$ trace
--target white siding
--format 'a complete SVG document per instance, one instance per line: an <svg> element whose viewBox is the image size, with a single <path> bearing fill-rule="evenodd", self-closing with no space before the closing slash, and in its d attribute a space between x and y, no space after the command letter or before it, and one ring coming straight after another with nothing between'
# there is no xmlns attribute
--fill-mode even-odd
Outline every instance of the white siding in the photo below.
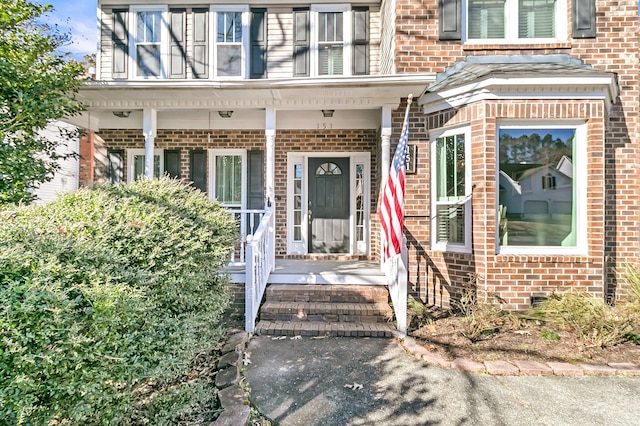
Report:
<svg viewBox="0 0 640 426"><path fill-rule="evenodd" d="M395 0L383 0L380 13L381 17L380 40L380 49L379 70L380 74L395 74L394 56L395 42L394 44L395 30Z"/></svg>
<svg viewBox="0 0 640 426"><path fill-rule="evenodd" d="M371 7L369 12L370 22L370 72L371 75L375 75L380 73L380 56L381 34L381 12L379 8Z"/></svg>
<svg viewBox="0 0 640 426"><path fill-rule="evenodd" d="M34 192L37 197L35 204L45 204L56 199L59 194L72 191L78 189L78 158L70 158L59 163L61 167L56 173L51 181L41 184ZM59 154L78 153L78 137L68 140L64 138L60 135L59 127L65 128L71 130L75 129L74 127L65 123L58 122L54 122L41 132L41 135L49 139L58 141L58 147L56 150Z"/></svg>
<svg viewBox="0 0 640 426"><path fill-rule="evenodd" d="M279 8L275 9L268 9L267 14L267 75L269 79L284 78L291 78L293 74L293 10L290 8Z"/></svg>
<svg viewBox="0 0 640 426"><path fill-rule="evenodd" d="M111 9L102 9L100 15L100 45L101 49L99 53L101 55L100 62L100 73L99 78L102 80L110 80L112 75L112 38L111 36L113 28Z"/></svg>

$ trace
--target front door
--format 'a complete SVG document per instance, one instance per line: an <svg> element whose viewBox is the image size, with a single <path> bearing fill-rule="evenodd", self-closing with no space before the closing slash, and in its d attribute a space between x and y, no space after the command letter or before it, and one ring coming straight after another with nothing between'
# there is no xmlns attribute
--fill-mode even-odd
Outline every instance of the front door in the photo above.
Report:
<svg viewBox="0 0 640 426"><path fill-rule="evenodd" d="M350 203L349 192L349 157L311 157L308 161L308 183L309 187L308 196L308 216L309 224L308 229L309 253L350 253L350 232L349 207Z"/></svg>

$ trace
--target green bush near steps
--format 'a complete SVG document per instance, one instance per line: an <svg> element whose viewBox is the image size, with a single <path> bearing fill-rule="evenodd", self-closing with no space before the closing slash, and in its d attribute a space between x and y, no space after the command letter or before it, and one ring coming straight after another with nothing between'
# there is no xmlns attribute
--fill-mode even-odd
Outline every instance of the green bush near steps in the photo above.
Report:
<svg viewBox="0 0 640 426"><path fill-rule="evenodd" d="M168 382L185 373L196 354L215 345L222 335L216 325L228 301L225 278L219 273L236 238L236 227L228 213L201 193L173 180L164 178L118 186L108 185L63 196L52 204L0 211L0 389L0 424L160 424L171 421L172 413L181 413L193 400L185 386L180 386L179 401L167 401L167 393L158 399L162 406L172 407L166 412L154 405L152 397L138 390L150 384ZM199 400L206 400L199 383L192 390Z"/></svg>

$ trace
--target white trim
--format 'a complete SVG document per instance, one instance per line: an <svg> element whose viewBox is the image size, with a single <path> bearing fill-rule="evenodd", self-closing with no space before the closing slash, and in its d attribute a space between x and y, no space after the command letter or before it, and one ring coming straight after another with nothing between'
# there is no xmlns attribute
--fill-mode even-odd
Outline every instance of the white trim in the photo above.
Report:
<svg viewBox="0 0 640 426"><path fill-rule="evenodd" d="M566 0L556 0L555 15L555 30L556 36L553 38L520 38L518 34L519 29L518 25L519 21L518 0L505 0L505 38L501 39L496 39L492 38L486 39L468 39L468 18L469 0L463 0L462 11L462 41L464 45L483 44L529 44L552 43L560 43L568 41L567 26L567 17L569 12L567 7Z"/></svg>
<svg viewBox="0 0 640 426"><path fill-rule="evenodd" d="M166 79L168 74L169 42L169 38L168 5L130 5L129 10L129 17L128 21L129 29L129 64L128 69L129 79L136 80L153 80ZM137 51L136 47L137 29L137 12L152 12L156 11L161 13L160 51L160 76L137 76Z"/></svg>
<svg viewBox="0 0 640 426"><path fill-rule="evenodd" d="M496 122L495 141L496 163L499 161L498 155L499 151L499 135L500 129L559 129L574 128L576 144L575 151L574 168L576 175L573 180L575 186L577 210L576 215L576 245L572 247L550 246L500 246L499 241L498 217L496 212L496 222L495 245L497 254L540 255L588 255L587 228L587 183L588 179L587 154L587 123L583 120L574 120L532 119L530 120L500 120ZM496 182L499 183L499 166L496 164ZM496 192L496 204L493 208L498 211L499 196ZM499 191L499 184L496 184L496 191Z"/></svg>
<svg viewBox="0 0 640 426"><path fill-rule="evenodd" d="M135 180L135 164L133 160L133 156L141 156L146 157L145 150L144 148L137 148L133 149L126 149L127 161L127 184ZM159 175L160 177L164 175L164 149L154 149L154 156L159 156Z"/></svg>
<svg viewBox="0 0 640 426"><path fill-rule="evenodd" d="M423 106L423 113L428 114L448 109L459 107L475 102L486 100L509 99L588 99L603 100L608 111L618 95L618 88L613 74L605 76L539 77L528 75L514 75L510 77L491 77L460 86L436 92L425 93L419 100L419 104Z"/></svg>
<svg viewBox="0 0 640 426"><path fill-rule="evenodd" d="M432 176L431 181L431 200L430 213L431 249L435 251L440 251L470 253L472 250L472 212L471 208L472 202L472 173L471 130L470 126L466 125L461 127L437 129L430 132L430 147ZM436 148L437 138L464 134L465 140L465 199L460 203L464 203L465 224L464 222L465 231L464 244L448 243L439 243L437 240L437 179Z"/></svg>
<svg viewBox="0 0 640 426"><path fill-rule="evenodd" d="M248 58L250 31L250 9L248 5L225 5L211 4L209 10L209 38L210 42L208 47L210 79L221 80L228 80L249 79L249 58ZM216 35L217 31L217 12L241 12L242 32L241 55L241 76L217 76L217 58L216 49L218 44Z"/></svg>
<svg viewBox="0 0 640 426"><path fill-rule="evenodd" d="M208 166L209 178L209 189L208 193L209 199L213 200L216 199L215 188L216 190L216 183L215 179L216 173L216 165L215 158L218 156L241 156L241 200L240 205L232 204L221 204L233 209L246 209L247 199L247 152L243 149L209 149L208 154L209 168Z"/></svg>
<svg viewBox="0 0 640 426"><path fill-rule="evenodd" d="M324 12L343 12L343 72L342 76L351 76L352 72L352 35L353 31L352 24L351 4L312 4L310 8L310 48L311 52L310 63L310 77L319 77L318 68L318 63L319 45L317 29L318 21L318 14ZM336 76L319 76L331 78Z"/></svg>
<svg viewBox="0 0 640 426"><path fill-rule="evenodd" d="M308 254L308 162L309 158L318 157L326 157L349 158L350 178L349 184L350 188L349 214L350 226L350 240L349 253L343 254L366 255L371 252L371 178L372 174L371 167L371 152L288 152L287 157L287 197L286 201L287 221L287 254ZM364 234L366 246L365 250L359 250L356 239L355 196L356 164L364 164L364 187L363 191L364 213ZM302 196L301 241L294 241L294 211L293 207L294 185L294 164L302 164Z"/></svg>

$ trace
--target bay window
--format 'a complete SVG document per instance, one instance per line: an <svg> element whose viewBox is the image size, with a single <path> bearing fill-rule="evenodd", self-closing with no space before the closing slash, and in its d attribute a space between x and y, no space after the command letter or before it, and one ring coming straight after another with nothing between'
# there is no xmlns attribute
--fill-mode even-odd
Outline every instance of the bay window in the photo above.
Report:
<svg viewBox="0 0 640 426"><path fill-rule="evenodd" d="M585 198L584 147L579 145L584 129L574 126L547 126L500 126L498 134L498 227L497 241L501 252L539 251L543 253L584 249L582 227L583 202Z"/></svg>

